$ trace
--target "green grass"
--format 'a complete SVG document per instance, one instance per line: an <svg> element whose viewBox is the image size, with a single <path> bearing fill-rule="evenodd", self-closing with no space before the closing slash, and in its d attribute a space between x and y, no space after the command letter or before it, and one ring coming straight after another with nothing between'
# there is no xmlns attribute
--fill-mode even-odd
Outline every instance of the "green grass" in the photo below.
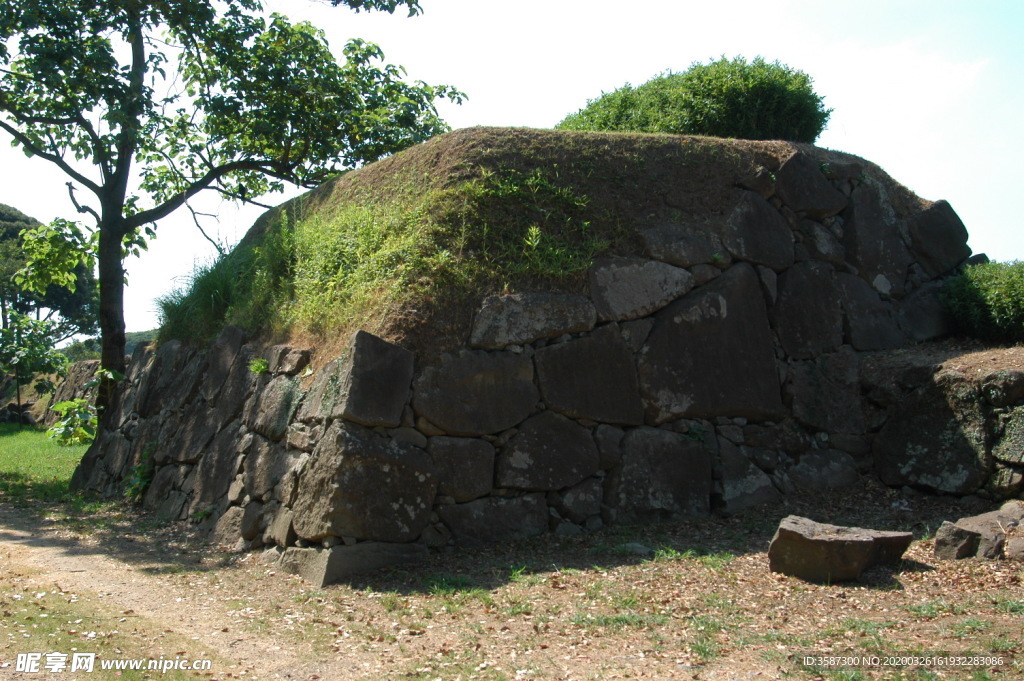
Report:
<svg viewBox="0 0 1024 681"><path fill-rule="evenodd" d="M996 602L995 606L996 610L1009 614L1024 614L1024 600L1008 599L1001 599Z"/></svg>
<svg viewBox="0 0 1024 681"><path fill-rule="evenodd" d="M32 428L20 428L14 424L0 424L0 501L21 505L37 502L52 502L70 500L69 483L76 467L87 449L87 445L68 447L60 447L42 431Z"/></svg>
<svg viewBox="0 0 1024 681"><path fill-rule="evenodd" d="M939 598L912 605L906 607L907 611L919 619L931 619L946 614L963 614L966 610L966 605L951 602L943 598Z"/></svg>
<svg viewBox="0 0 1024 681"><path fill-rule="evenodd" d="M722 570L735 558L734 554L727 552L712 552L701 549L687 549L683 551L670 547L661 547L654 551L653 561L669 561L692 560L711 570L718 571Z"/></svg>

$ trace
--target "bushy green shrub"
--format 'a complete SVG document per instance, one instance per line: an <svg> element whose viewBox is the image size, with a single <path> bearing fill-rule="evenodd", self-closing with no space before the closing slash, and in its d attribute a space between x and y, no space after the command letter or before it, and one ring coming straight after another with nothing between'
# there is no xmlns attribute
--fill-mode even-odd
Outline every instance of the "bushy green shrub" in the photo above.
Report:
<svg viewBox="0 0 1024 681"><path fill-rule="evenodd" d="M992 262L969 267L948 282L943 291L943 301L958 332L987 341L1014 343L1024 341L1024 262L1014 261L1004 263Z"/></svg>
<svg viewBox="0 0 1024 681"><path fill-rule="evenodd" d="M705 64L695 63L685 72L668 72L634 88L628 84L589 102L585 108L568 116L555 127L562 129L577 130L688 134L747 139L778 139L813 143L825 128L831 112L812 88L812 79L806 74L775 61L770 63L759 57L748 63L742 56L731 60L724 58Z"/></svg>
<svg viewBox="0 0 1024 681"><path fill-rule="evenodd" d="M69 447L91 443L95 437L98 426L98 416L96 408L85 397L61 402L49 407L61 417L47 432L50 438L54 439L60 446Z"/></svg>

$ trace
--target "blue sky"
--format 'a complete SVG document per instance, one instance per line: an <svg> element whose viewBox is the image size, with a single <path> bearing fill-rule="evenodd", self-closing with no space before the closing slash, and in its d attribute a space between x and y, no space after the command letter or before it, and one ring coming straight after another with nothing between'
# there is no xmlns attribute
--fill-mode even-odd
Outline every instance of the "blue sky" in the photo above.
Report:
<svg viewBox="0 0 1024 681"><path fill-rule="evenodd" d="M853 153L881 165L892 177L926 199L947 199L968 226L971 248L999 260L1024 259L1024 232L1014 206L1024 149L1020 127L1024 102L1024 3L1012 0L935 1L897 0L844 3L804 0L748 1L722 3L652 0L633 4L607 0L422 0L423 16L359 14L308 0L268 0L269 8L322 27L338 51L350 36L378 42L390 62L405 66L411 79L454 84L470 96L463 106L442 106L442 113L454 128L476 125L550 127L595 96L630 82L636 85L665 70L685 70L692 62L739 55L778 60L813 76L816 90L835 111L818 145ZM214 252L185 215L164 220L149 254L128 262L127 320L130 331L156 326L154 298L182 281L196 262L210 259ZM0 199L43 221L58 217L75 218L60 174L1 145L0 162L5 169ZM221 215L208 229L227 244L239 240L259 212L212 200L205 208ZM281 196L263 199L275 204Z"/></svg>

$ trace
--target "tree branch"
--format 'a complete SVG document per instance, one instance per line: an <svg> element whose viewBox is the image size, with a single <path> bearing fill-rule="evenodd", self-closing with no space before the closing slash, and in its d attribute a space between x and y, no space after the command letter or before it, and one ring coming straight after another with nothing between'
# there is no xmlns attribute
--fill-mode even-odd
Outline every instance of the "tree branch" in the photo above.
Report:
<svg viewBox="0 0 1024 681"><path fill-rule="evenodd" d="M5 121L0 120L0 127L13 137L16 141L27 149L31 154L49 161L57 166L67 175L99 196L101 192L100 186L74 169L58 154L45 151L34 143L31 139Z"/></svg>
<svg viewBox="0 0 1024 681"><path fill-rule="evenodd" d="M178 209L199 192L211 187L214 182L233 172L250 170L287 180L290 178L274 173L270 161L245 160L233 162L216 167L174 196L157 206L129 217L125 221L125 227L128 232L143 225L156 222Z"/></svg>
<svg viewBox="0 0 1024 681"><path fill-rule="evenodd" d="M203 215L209 217L215 217L217 216L197 212L187 201L185 205L192 215L194 223L204 238L212 244L222 258L225 254L225 250L221 245L209 236L203 228L199 220L199 215Z"/></svg>
<svg viewBox="0 0 1024 681"><path fill-rule="evenodd" d="M78 213L82 214L86 213L92 215L97 222L97 225L100 221L100 216L95 210L90 207L80 205L74 194L74 184L71 182L67 182L66 185L67 186L70 198Z"/></svg>

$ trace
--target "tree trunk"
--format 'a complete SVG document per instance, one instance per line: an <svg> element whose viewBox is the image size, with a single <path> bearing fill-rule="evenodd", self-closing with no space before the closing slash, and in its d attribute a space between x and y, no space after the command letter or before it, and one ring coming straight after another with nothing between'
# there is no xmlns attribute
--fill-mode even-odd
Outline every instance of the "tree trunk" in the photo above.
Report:
<svg viewBox="0 0 1024 681"><path fill-rule="evenodd" d="M20 377L16 369L15 373L16 391L17 409L19 428L23 428L25 424L25 420L22 405Z"/></svg>
<svg viewBox="0 0 1024 681"><path fill-rule="evenodd" d="M101 224L98 248L98 262L100 295L99 308L99 316L101 336L101 368L123 374L126 368L125 355L126 343L124 313L124 283L125 275L122 257L122 237L119 229L112 225ZM101 379L97 396L97 408L101 410L110 405L116 380Z"/></svg>

